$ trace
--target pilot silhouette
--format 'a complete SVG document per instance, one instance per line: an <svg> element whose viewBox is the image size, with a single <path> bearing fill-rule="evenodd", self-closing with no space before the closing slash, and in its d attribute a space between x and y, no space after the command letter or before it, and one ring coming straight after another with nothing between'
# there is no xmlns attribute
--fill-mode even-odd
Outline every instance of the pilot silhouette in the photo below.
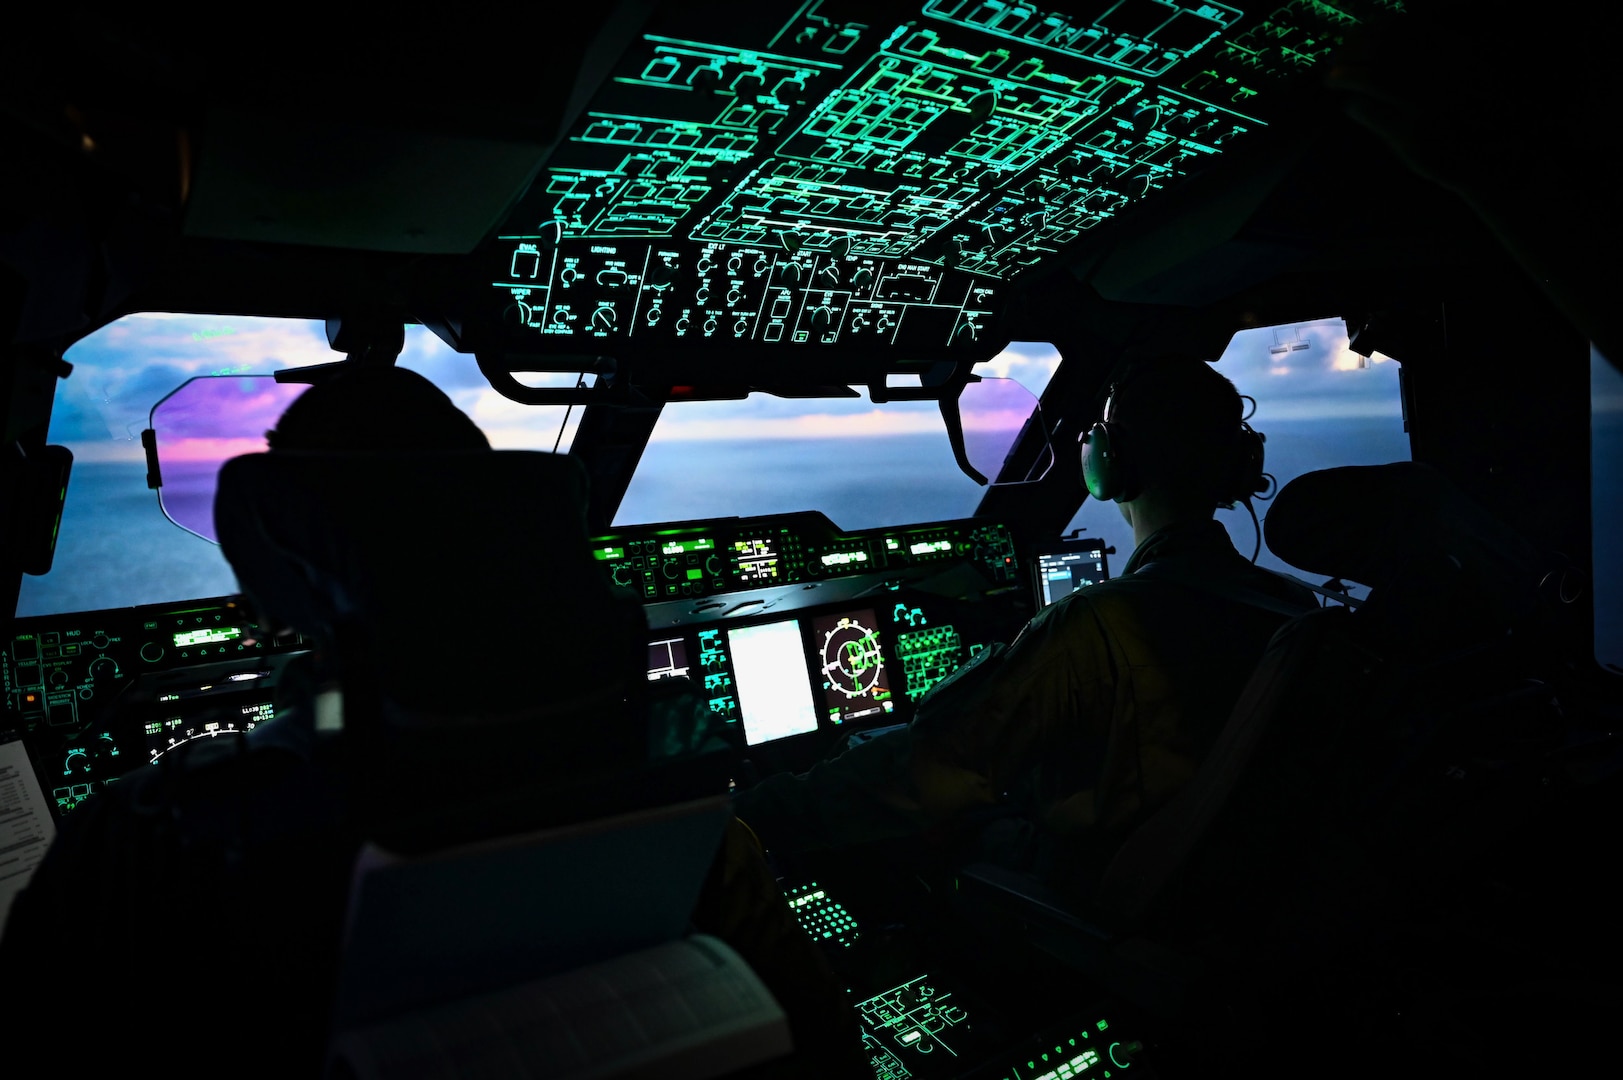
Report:
<svg viewBox="0 0 1623 1080"><path fill-rule="evenodd" d="M735 810L776 854L928 837L933 857L994 859L1040 875L1077 903L1087 899L1102 863L1125 835L1189 780L1222 727L1268 641L1290 612L1314 606L1309 590L1249 563L1234 547L1214 511L1263 490L1261 437L1242 422L1242 401L1232 384L1208 364L1191 358L1159 357L1128 364L1113 381L1102 419L1088 432L1082 447L1084 477L1094 498L1115 500L1134 533L1136 548L1120 577L1075 592L1038 613L1007 646L989 649L922 699L912 725L862 743L800 775L773 775L735 798Z"/></svg>
<svg viewBox="0 0 1623 1080"><path fill-rule="evenodd" d="M24 1030L67 1036L82 1019L96 1023L100 1036L75 1052L79 1062L121 1069L163 1020L131 1005L130 994L185 1010L213 1006L230 1011L193 1025L178 1021L161 1057L166 1074L191 1076L253 1070L269 1075L317 1075L322 1065L351 871L364 833L362 800L369 763L341 738L342 722L318 723L320 691L336 686L325 660L331 642L320 641L278 681L277 717L240 740L214 740L160 768L140 769L74 811L12 909L0 947L0 1008ZM780 1075L869 1076L857 1020L823 955L796 922L753 836L733 820L711 867L691 919L694 930L726 940L753 968L786 1011L798 1053ZM366 367L327 378L296 398L266 437L272 452L489 451L489 442L471 419L426 378L403 368ZM640 732L607 753L644 746Z"/></svg>

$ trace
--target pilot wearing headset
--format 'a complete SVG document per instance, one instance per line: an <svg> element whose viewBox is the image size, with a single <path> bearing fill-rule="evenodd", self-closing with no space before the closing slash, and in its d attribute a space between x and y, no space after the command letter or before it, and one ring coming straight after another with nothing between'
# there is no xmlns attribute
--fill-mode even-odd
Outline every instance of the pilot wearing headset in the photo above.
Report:
<svg viewBox="0 0 1623 1080"><path fill-rule="evenodd" d="M1243 401L1231 383L1206 363L1184 357L1137 361L1113 381L1101 420L1086 434L1081 448L1084 479L1093 498L1115 501L1134 532L1135 549L1121 576L1076 592L1049 606L1027 624L1008 647L992 647L922 700L911 727L872 739L800 775L771 776L736 797L735 810L771 850L781 854L905 839L911 852L921 837L947 839L948 858L998 861L1037 874L1075 901L1087 900L1101 866L1125 835L1188 781L1212 744L1285 612L1313 607L1309 590L1252 564L1236 551L1214 511L1263 492L1262 437L1243 422Z"/></svg>

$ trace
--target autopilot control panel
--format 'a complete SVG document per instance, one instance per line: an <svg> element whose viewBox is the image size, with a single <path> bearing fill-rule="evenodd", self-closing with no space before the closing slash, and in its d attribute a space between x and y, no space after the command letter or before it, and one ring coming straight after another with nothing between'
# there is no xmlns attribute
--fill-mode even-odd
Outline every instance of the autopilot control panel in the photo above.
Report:
<svg viewBox="0 0 1623 1080"><path fill-rule="evenodd" d="M634 591L647 603L782 585L796 585L969 561L983 568L993 581L1014 583L1023 579L1013 539L1006 525L975 519L845 531L816 511L795 514L630 526L592 538L594 557L603 564L616 584Z"/></svg>
<svg viewBox="0 0 1623 1080"><path fill-rule="evenodd" d="M985 348L1011 283L1112 220L1246 143L1290 107L1289 85L1314 70L1354 25L1403 11L1403 0L1236 0L1095 0L1080 4L978 0L754 0L701 5L660 3L593 95L487 249L490 305L506 317L502 344L537 352L651 348L813 348L830 345L921 353Z"/></svg>

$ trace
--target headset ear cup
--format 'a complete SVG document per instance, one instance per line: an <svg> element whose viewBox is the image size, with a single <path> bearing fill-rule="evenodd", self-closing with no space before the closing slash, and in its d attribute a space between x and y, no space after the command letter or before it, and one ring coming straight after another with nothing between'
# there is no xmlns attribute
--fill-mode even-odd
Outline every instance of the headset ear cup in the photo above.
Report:
<svg viewBox="0 0 1623 1080"><path fill-rule="evenodd" d="M1098 501L1116 501L1134 496L1130 489L1129 478L1121 458L1119 431L1113 423L1101 421L1095 423L1082 440L1081 463L1084 482L1090 495Z"/></svg>

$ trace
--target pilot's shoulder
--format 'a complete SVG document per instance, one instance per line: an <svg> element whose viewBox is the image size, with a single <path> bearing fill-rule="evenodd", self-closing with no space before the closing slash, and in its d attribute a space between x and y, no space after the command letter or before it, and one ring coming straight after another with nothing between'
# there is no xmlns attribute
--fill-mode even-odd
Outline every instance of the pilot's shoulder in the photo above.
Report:
<svg viewBox="0 0 1623 1080"><path fill-rule="evenodd" d="M1319 607L1317 594L1309 587L1291 575L1252 565L1247 567L1246 585L1285 601L1299 604L1305 608Z"/></svg>

